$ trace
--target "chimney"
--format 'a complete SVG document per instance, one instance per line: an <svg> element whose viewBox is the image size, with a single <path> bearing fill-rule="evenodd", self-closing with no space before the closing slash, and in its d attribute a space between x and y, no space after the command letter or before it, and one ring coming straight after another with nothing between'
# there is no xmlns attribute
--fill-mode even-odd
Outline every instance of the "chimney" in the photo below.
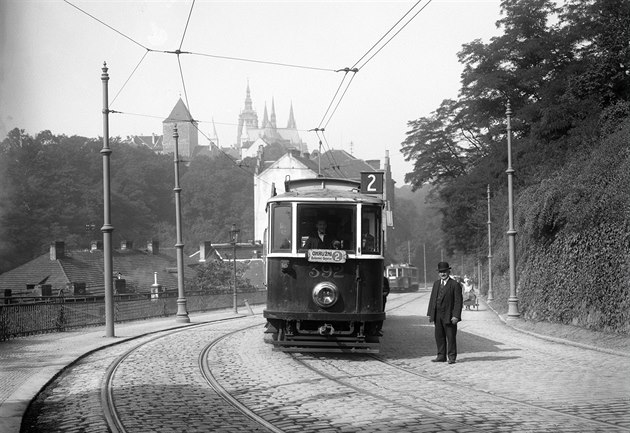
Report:
<svg viewBox="0 0 630 433"><path fill-rule="evenodd" d="M50 260L57 260L63 258L65 253L65 246L64 242L60 241L55 241L50 244Z"/></svg>
<svg viewBox="0 0 630 433"><path fill-rule="evenodd" d="M103 250L103 246L101 241L93 240L92 240L90 244L90 252L92 252L98 250Z"/></svg>
<svg viewBox="0 0 630 433"><path fill-rule="evenodd" d="M121 243L121 250L123 251L128 250L132 250L133 248L133 242L128 240L122 240Z"/></svg>
<svg viewBox="0 0 630 433"><path fill-rule="evenodd" d="M380 170L380 161L379 159L376 159L372 160L366 160L366 163L371 166L374 170Z"/></svg>
<svg viewBox="0 0 630 433"><path fill-rule="evenodd" d="M148 241L147 245L147 249L149 253L155 255L159 254L159 241L154 239L155 240L152 240Z"/></svg>
<svg viewBox="0 0 630 433"><path fill-rule="evenodd" d="M209 241L205 241L200 244L199 262L206 262L206 258L211 251L212 249L212 243Z"/></svg>

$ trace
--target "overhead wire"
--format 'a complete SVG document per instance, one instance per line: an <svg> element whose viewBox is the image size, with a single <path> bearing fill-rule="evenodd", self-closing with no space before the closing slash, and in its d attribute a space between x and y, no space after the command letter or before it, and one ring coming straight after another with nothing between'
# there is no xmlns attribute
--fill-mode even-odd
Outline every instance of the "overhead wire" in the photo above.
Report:
<svg viewBox="0 0 630 433"><path fill-rule="evenodd" d="M146 57L150 51L148 50L147 49L142 57L129 76L125 81L110 103L110 105L113 105L118 97L137 70Z"/></svg>
<svg viewBox="0 0 630 433"><path fill-rule="evenodd" d="M404 20L404 19L418 4L422 2L422 0L418 0L396 23L392 25L388 31L383 34L363 55L360 59L356 61L352 68L356 68L361 69L373 56L365 62L362 66L358 66L361 61L373 50L378 46L378 45L396 26ZM411 22L420 11L429 4L433 0L428 0L424 7L409 20L401 29ZM392 36L377 52L379 51L393 39ZM397 32L394 36L396 36Z"/></svg>
<svg viewBox="0 0 630 433"><path fill-rule="evenodd" d="M153 51L177 55L179 71L187 107L190 112L190 107L180 55L187 54L220 59L265 64L277 66L332 72L344 72L344 75L331 100L317 128L308 131L316 131L321 146L323 140L330 151L330 147L323 132L337 110L356 74L369 62L421 12L425 9L432 0L427 0L426 4L421 8L405 23L382 45L374 52L375 48L423 1L418 0L400 19L359 58L351 68L334 69L268 61L246 58L182 51L183 45L196 0L192 1L187 20L182 36L179 47L176 51L163 51L150 49L134 39L118 30L74 4L68 0L63 1L69 5L137 45L143 48L145 52L143 56L114 98L115 101L137 70L149 52ZM327 152L333 159L332 167L338 166L331 153ZM371 56L361 64L362 60L366 58L372 52ZM352 72L350 79L346 81L347 75ZM113 113L124 113L120 111L109 110ZM322 132L321 138L318 132ZM204 136L206 135L197 128Z"/></svg>
<svg viewBox="0 0 630 433"><path fill-rule="evenodd" d="M185 80L179 54L177 54L177 60L181 79L182 83L182 87L184 92L184 94L186 101L186 105L190 113L190 106L187 93Z"/></svg>
<svg viewBox="0 0 630 433"><path fill-rule="evenodd" d="M395 37L421 12L430 4L432 0L427 0L424 6L423 6L403 25L376 51L361 65L359 69L363 68L373 58L384 48ZM403 17L409 14L422 0L419 0ZM386 36L402 19L402 17L390 30L383 36ZM366 56L364 55L359 61Z"/></svg>
<svg viewBox="0 0 630 433"><path fill-rule="evenodd" d="M118 30L96 17L79 7L67 0L62 0L66 3L98 22L120 35L137 45L148 51L152 50L139 42Z"/></svg>
<svg viewBox="0 0 630 433"><path fill-rule="evenodd" d="M294 68L310 70L330 72L336 72L336 70L332 68L317 67L311 66L294 64L278 62L268 61L256 59L236 57L232 56L226 56L203 53L193 52L187 52L186 54L226 60L238 61L254 63L271 65L272 66L276 66Z"/></svg>
<svg viewBox="0 0 630 433"><path fill-rule="evenodd" d="M180 52L181 50L188 27L190 22L193 10L195 4L195 0L193 0L191 5L189 13L184 30L182 36L181 41L179 47Z"/></svg>
<svg viewBox="0 0 630 433"><path fill-rule="evenodd" d="M432 0L429 0L409 19L384 43L377 49L380 43L423 1L419 0L374 43L355 63L352 67L337 70L336 72L344 72L344 76L341 81L326 110L319 124L317 129L325 130L347 92L351 83L358 72L370 61L420 13L425 9ZM352 77L347 82L346 79L349 72L353 73ZM362 63L361 63L371 52L373 54ZM340 95L340 90L345 84L345 88Z"/></svg>

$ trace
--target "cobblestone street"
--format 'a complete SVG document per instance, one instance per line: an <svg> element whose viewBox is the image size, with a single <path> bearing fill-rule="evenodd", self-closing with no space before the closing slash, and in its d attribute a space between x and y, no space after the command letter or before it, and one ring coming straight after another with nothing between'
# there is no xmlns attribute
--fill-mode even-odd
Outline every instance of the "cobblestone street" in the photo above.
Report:
<svg viewBox="0 0 630 433"><path fill-rule="evenodd" d="M244 321L250 327L218 341L204 360L200 359L203 346L235 326L227 323L184 329L169 336L133 340L93 354L62 375L59 385L44 392L33 407L37 409L37 421L21 431L45 431L47 425L57 431L108 431L103 417L98 415L101 380L107 366L125 350L137 346L116 372L113 391L116 407L126 431L247 431L265 431L264 427L239 414L205 383L199 372L199 363L207 363L216 379L227 392L277 431L324 432L424 432L428 431L593 432L630 431L630 383L626 374L630 358L627 354L585 348L551 341L521 332L504 323L483 303L478 310L464 311L458 334L459 355L457 364L431 363L436 351L432 327L425 316L428 293L390 295L380 354L375 356L336 354L291 354L273 351L262 339L263 318L255 315Z"/></svg>

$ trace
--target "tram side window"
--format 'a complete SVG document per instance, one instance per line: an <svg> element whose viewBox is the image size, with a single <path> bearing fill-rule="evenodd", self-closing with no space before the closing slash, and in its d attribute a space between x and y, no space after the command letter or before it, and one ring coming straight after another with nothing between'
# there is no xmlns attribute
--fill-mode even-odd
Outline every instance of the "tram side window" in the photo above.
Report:
<svg viewBox="0 0 630 433"><path fill-rule="evenodd" d="M369 207L367 206L363 208L361 217L361 254L380 254L381 236L381 231L380 208L376 207Z"/></svg>
<svg viewBox="0 0 630 433"><path fill-rule="evenodd" d="M272 251L290 251L292 243L292 226L291 221L292 211L290 205L279 205L274 208L273 213Z"/></svg>

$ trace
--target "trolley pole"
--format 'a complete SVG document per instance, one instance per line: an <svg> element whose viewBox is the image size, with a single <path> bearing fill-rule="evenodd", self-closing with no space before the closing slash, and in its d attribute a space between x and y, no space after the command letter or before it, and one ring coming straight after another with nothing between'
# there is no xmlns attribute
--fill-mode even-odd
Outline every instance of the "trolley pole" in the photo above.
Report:
<svg viewBox="0 0 630 433"><path fill-rule="evenodd" d="M488 280L488 285L487 300L490 301L494 300L492 286L492 251L491 228L491 218L490 195L490 186L488 183L487 190L487 195L488 219L487 223L488 227Z"/></svg>
<svg viewBox="0 0 630 433"><path fill-rule="evenodd" d="M179 184L179 173L178 136L177 124L175 124L173 132L174 142L175 140L174 162L175 184L174 191L175 195L176 217L176 239L177 269L178 290L177 309L176 321L180 323L189 323L190 321L187 311L187 302L184 291L184 271L183 252L184 244L182 240L181 204L181 188Z"/></svg>
<svg viewBox="0 0 630 433"><path fill-rule="evenodd" d="M109 146L109 124L108 117L109 113L108 102L108 83L109 77L106 62L103 63L101 79L103 90L103 147L101 151L103 166L103 190L104 218L101 230L103 234L103 251L104 265L103 270L105 294L105 313L106 337L114 337L114 319L113 276L112 239L112 233L114 229L111 223L111 198L110 181L110 156L112 152Z"/></svg>
<svg viewBox="0 0 630 433"><path fill-rule="evenodd" d="M515 318L520 316L518 308L518 299L516 293L516 274L515 241L515 237L517 233L514 227L513 194L513 179L514 169L512 168L511 147L511 116L512 112L509 100L508 99L506 108L507 124L507 139L508 161L508 167L506 171L508 178L508 203L509 225L507 233L508 237L509 255L509 271L510 293L508 300L508 317Z"/></svg>

